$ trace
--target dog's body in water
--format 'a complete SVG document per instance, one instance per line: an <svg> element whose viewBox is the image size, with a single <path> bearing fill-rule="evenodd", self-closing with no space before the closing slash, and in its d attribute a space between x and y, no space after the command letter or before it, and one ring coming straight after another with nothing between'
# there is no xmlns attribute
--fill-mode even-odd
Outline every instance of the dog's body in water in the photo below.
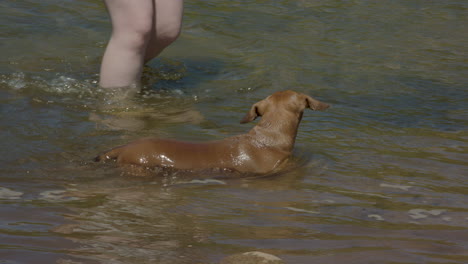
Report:
<svg viewBox="0 0 468 264"><path fill-rule="evenodd" d="M288 90L275 93L265 99L254 104L240 123L251 122L259 116L263 117L256 126L251 129L248 133L226 138L222 140L196 143L179 141L170 139L141 139L112 149L103 153L96 157L94 161L116 160L118 164L127 164L140 165L146 167L168 167L181 170L200 170L216 168L231 170L246 173L264 174L277 170L288 160L292 153L298 128L304 111L307 107L313 110L324 110L330 106L307 95Z"/></svg>

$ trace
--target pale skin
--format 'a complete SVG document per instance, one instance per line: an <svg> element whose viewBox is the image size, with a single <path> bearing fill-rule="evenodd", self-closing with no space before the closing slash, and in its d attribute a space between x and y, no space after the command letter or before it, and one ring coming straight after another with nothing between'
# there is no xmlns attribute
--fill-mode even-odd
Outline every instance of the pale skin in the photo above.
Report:
<svg viewBox="0 0 468 264"><path fill-rule="evenodd" d="M99 83L101 87L106 88L135 87L139 87L143 68L143 65L160 54L163 50L177 39L180 33L183 13L183 0L104 0L110 16L112 25L112 33L104 54L101 66Z"/></svg>

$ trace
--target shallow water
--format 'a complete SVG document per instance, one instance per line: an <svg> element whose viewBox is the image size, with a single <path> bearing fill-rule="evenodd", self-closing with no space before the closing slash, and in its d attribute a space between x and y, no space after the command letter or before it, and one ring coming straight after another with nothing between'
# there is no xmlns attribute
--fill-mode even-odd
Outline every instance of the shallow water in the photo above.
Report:
<svg viewBox="0 0 468 264"><path fill-rule="evenodd" d="M229 254L257 250L277 255L287 263L467 263L468 191L466 178L468 137L466 31L468 5L462 1L187 1L182 36L145 70L145 92L117 105L106 105L106 95L97 86L99 64L110 30L106 12L101 1L49 1L26 0L1 2L0 127L0 263L215 263ZM296 143L295 167L283 173L259 178L225 179L222 171L215 175L196 175L195 180L173 172L136 178L110 164L95 164L90 160L100 151L136 138L150 136L174 137L189 140L217 139L247 131L254 124L238 125L239 121L253 103L282 88L305 92L333 106L325 112L305 112Z"/></svg>

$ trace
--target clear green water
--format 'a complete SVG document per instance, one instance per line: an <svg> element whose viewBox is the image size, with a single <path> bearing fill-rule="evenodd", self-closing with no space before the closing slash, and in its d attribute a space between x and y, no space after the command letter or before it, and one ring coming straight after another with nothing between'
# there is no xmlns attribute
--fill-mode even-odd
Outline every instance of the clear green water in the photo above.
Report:
<svg viewBox="0 0 468 264"><path fill-rule="evenodd" d="M0 2L0 116L0 263L217 263L223 256L244 251L259 250L277 255L288 263L466 263L468 259L468 170L467 29L467 2L460 1L186 1L183 33L180 39L155 61L145 75L146 91L124 106L102 110L102 95L96 85L100 59L110 31L107 15L101 1L52 1L25 0ZM196 182L171 174L142 178L132 177L111 165L93 164L90 160L98 152L138 137L161 136L197 140L215 139L247 131L254 124L237 124L251 104L278 90L287 88L303 92L333 105L327 112L306 112L297 138L295 159L300 166L283 174L265 178Z"/></svg>

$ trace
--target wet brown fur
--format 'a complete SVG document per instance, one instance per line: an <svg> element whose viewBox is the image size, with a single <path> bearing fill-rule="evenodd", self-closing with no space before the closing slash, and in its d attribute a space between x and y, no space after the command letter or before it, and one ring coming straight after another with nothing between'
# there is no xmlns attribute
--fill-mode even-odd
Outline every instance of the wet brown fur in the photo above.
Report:
<svg viewBox="0 0 468 264"><path fill-rule="evenodd" d="M246 173L267 173L277 169L291 156L299 124L302 118L303 111L307 108L314 110L324 110L330 106L307 95L288 90L276 93L254 104L242 120L241 123L251 122L258 117L262 117L258 124L247 133L220 140L198 143L186 142L169 139L140 139L112 149L103 153L96 157L94 161L103 161L115 158L118 164L131 164L149 167L170 167L183 170L191 170L215 168L224 168Z"/></svg>

